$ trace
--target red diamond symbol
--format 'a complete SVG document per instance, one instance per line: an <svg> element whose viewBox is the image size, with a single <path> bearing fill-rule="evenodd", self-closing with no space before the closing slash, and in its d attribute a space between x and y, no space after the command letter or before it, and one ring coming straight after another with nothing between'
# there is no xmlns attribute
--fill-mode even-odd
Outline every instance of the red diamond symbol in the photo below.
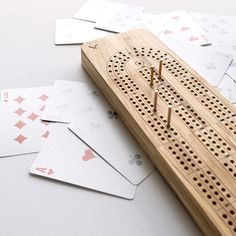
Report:
<svg viewBox="0 0 236 236"><path fill-rule="evenodd" d="M39 97L37 97L43 101L46 101L48 98L48 96L44 94L43 94Z"/></svg>
<svg viewBox="0 0 236 236"><path fill-rule="evenodd" d="M41 136L46 139L47 139L47 138L49 135L50 134L48 130Z"/></svg>
<svg viewBox="0 0 236 236"><path fill-rule="evenodd" d="M47 174L50 175L54 174L54 173L53 169L49 169Z"/></svg>
<svg viewBox="0 0 236 236"><path fill-rule="evenodd" d="M33 121L39 116L37 115L36 114L32 112L27 118L28 118Z"/></svg>
<svg viewBox="0 0 236 236"><path fill-rule="evenodd" d="M50 122L46 121L41 121L42 124L46 126L48 126Z"/></svg>
<svg viewBox="0 0 236 236"><path fill-rule="evenodd" d="M25 100L26 99L20 96L19 96L15 99L13 100L19 103L19 104Z"/></svg>
<svg viewBox="0 0 236 236"><path fill-rule="evenodd" d="M20 129L21 129L27 124L23 123L25 122L19 121L13 126L15 126Z"/></svg>
<svg viewBox="0 0 236 236"><path fill-rule="evenodd" d="M21 144L28 138L20 134L19 136L14 139L16 141L20 143Z"/></svg>
<svg viewBox="0 0 236 236"><path fill-rule="evenodd" d="M43 106L38 110L43 111L44 111L45 107L45 105Z"/></svg>
<svg viewBox="0 0 236 236"><path fill-rule="evenodd" d="M21 108L19 108L13 113L15 113L20 116L26 111Z"/></svg>

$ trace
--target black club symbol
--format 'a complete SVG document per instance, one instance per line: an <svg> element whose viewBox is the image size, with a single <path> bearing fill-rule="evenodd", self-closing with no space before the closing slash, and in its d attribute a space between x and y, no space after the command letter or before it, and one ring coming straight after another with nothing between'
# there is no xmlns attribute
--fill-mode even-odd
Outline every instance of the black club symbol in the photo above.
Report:
<svg viewBox="0 0 236 236"><path fill-rule="evenodd" d="M111 119L118 119L118 114L114 111L107 111L108 118Z"/></svg>
<svg viewBox="0 0 236 236"><path fill-rule="evenodd" d="M92 90L92 95L96 97L99 97L99 93L98 92L94 90L93 92Z"/></svg>
<svg viewBox="0 0 236 236"><path fill-rule="evenodd" d="M129 156L130 159L128 161L129 164L131 165L135 164L139 166L143 165L142 164L142 159L141 161L142 156L139 154L135 154L134 156L132 155Z"/></svg>

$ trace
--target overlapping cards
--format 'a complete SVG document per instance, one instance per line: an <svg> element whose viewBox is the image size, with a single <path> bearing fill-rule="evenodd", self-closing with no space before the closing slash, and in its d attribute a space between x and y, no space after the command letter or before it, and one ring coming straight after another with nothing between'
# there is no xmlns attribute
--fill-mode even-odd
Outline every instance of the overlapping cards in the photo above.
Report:
<svg viewBox="0 0 236 236"><path fill-rule="evenodd" d="M2 132L1 156L5 156L39 152L38 156L30 169L30 173L65 182L129 199L133 199L135 195L136 187L148 176L154 171L154 166L151 164L146 155L138 144L123 125L116 113L96 88L94 85L77 82L58 80L50 87L20 89L8 90L3 90L1 94L1 104L0 108L3 115L3 120L2 125L6 127L6 132Z"/></svg>
<svg viewBox="0 0 236 236"><path fill-rule="evenodd" d="M155 170L153 166L142 149L123 125L117 114L95 86L90 82L83 83L71 81L56 80L52 86L20 89L7 89L1 91L0 106L1 117L0 148L0 157L5 157L40 152L30 168L31 174L53 179L127 199L134 199L137 186ZM143 6L136 6L99 0L88 0L77 12L72 19L56 19L55 40L55 45L81 44L86 41L135 28L147 28L155 34L213 86L217 88L221 93L233 103L236 103L236 30L234 26L236 22L236 17L211 15L178 11L159 14L152 14L145 12Z"/></svg>
<svg viewBox="0 0 236 236"><path fill-rule="evenodd" d="M145 28L151 31L165 43L174 51L182 57L213 86L217 87L221 93L234 103L236 102L234 98L236 78L236 28L234 27L236 22L236 17L204 14L200 13L188 13L185 11L177 11L158 14L153 14L146 12L142 6L137 6L99 0L88 0L75 14L73 18L65 19L60 19L56 20L55 45L80 44L93 39L107 36L112 33L117 33L137 28ZM229 84L234 85L228 90Z"/></svg>

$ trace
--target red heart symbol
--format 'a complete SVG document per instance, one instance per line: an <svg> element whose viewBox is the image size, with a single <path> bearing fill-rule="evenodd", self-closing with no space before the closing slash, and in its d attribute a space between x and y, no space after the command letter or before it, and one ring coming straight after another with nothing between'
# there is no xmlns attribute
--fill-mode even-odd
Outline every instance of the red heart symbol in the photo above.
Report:
<svg viewBox="0 0 236 236"><path fill-rule="evenodd" d="M95 158L95 157L90 149L86 149L83 156L82 157L83 160L86 161L90 160L94 158Z"/></svg>
<svg viewBox="0 0 236 236"><path fill-rule="evenodd" d="M36 167L36 170L44 174L48 175L52 175L54 173L53 169L50 169L42 167Z"/></svg>
<svg viewBox="0 0 236 236"><path fill-rule="evenodd" d="M177 20L181 17L179 16L173 16L170 18Z"/></svg>
<svg viewBox="0 0 236 236"><path fill-rule="evenodd" d="M189 30L189 27L182 26L181 29L181 31L184 31Z"/></svg>
<svg viewBox="0 0 236 236"><path fill-rule="evenodd" d="M198 37L191 36L189 40L189 41L193 42L192 41L200 40L199 39Z"/></svg>
<svg viewBox="0 0 236 236"><path fill-rule="evenodd" d="M173 33L173 32L169 30L166 30L162 33L166 35L169 34Z"/></svg>
<svg viewBox="0 0 236 236"><path fill-rule="evenodd" d="M47 174L50 175L54 173L55 172L51 169L49 169Z"/></svg>

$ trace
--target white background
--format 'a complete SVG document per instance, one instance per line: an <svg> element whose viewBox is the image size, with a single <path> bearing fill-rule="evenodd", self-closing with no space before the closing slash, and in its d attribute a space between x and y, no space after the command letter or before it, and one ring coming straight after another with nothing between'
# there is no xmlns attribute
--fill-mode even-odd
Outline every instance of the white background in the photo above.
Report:
<svg viewBox="0 0 236 236"><path fill-rule="evenodd" d="M60 236L64 235L73 236L150 236L155 235L196 236L201 234L188 214L159 174L156 172L140 185L137 191L135 200L129 201L73 186L28 175L28 170L37 155L34 154L0 159L0 236ZM54 27L56 18L63 18L72 17L85 1L77 0L0 0L0 89L37 86L46 86L52 84L55 79L83 81L89 78L82 69L80 63L80 46L54 46ZM163 13L168 11L183 10L206 13L212 13L230 15L236 15L235 0L226 0L222 1L204 0L193 1L187 0L166 0L162 1L150 0L118 0L121 2L139 5L144 5L146 12Z"/></svg>

